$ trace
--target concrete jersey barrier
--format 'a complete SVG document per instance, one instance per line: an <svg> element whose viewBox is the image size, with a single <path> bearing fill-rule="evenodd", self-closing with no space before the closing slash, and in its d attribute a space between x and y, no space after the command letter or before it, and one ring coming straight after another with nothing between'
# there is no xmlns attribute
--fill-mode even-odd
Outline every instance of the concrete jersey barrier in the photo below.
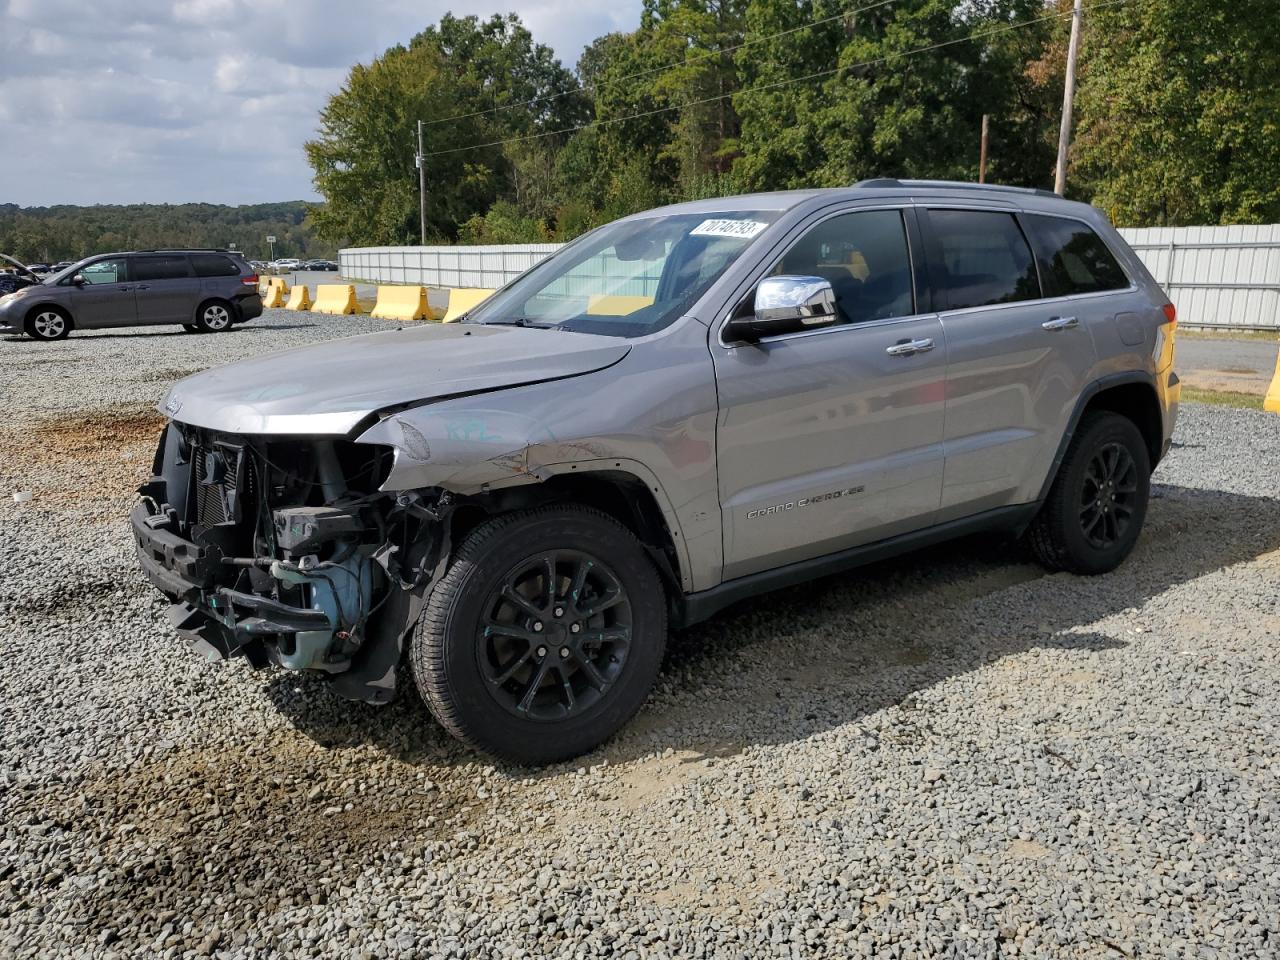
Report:
<svg viewBox="0 0 1280 960"><path fill-rule="evenodd" d="M456 322L464 314L491 296L495 291L491 289L471 288L454 288L449 290L449 300L447 309L442 322Z"/></svg>
<svg viewBox="0 0 1280 960"><path fill-rule="evenodd" d="M308 289L305 285L298 285L293 288L287 301L284 305L284 309L294 311L310 311L312 304Z"/></svg>
<svg viewBox="0 0 1280 960"><path fill-rule="evenodd" d="M438 319L429 305L427 288L423 286L381 285L377 287L377 299L370 315L375 318L406 322L429 319Z"/></svg>
<svg viewBox="0 0 1280 960"><path fill-rule="evenodd" d="M318 284L316 296L311 308L311 312L338 315L356 314L359 310L359 306L356 296L355 286L351 284Z"/></svg>

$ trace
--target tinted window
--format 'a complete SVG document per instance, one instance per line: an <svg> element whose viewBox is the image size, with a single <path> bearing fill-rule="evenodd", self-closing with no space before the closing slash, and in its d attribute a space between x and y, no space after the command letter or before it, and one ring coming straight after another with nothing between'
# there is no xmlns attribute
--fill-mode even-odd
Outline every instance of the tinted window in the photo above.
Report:
<svg viewBox="0 0 1280 960"><path fill-rule="evenodd" d="M941 308L958 309L1035 299L1041 296L1036 267L1031 251L1013 215L996 212L950 210L930 210L929 219L939 247L941 261L932 280L941 297Z"/></svg>
<svg viewBox="0 0 1280 960"><path fill-rule="evenodd" d="M122 282L126 279L124 258L113 258L99 261L84 267L79 273L88 284L106 284Z"/></svg>
<svg viewBox="0 0 1280 960"><path fill-rule="evenodd" d="M133 269L133 279L139 281L149 281L182 278L190 276L188 264L185 256L158 256L135 258L132 265Z"/></svg>
<svg viewBox="0 0 1280 960"><path fill-rule="evenodd" d="M240 272L239 267L228 257L216 254L191 254L190 259L197 277L223 277L238 276Z"/></svg>
<svg viewBox="0 0 1280 960"><path fill-rule="evenodd" d="M772 275L817 276L826 279L832 284L842 322L851 323L911 315L915 312L909 251L902 214L896 210L878 210L844 214L818 224L792 246L771 271Z"/></svg>
<svg viewBox="0 0 1280 960"><path fill-rule="evenodd" d="M1081 222L1057 217L1040 215L1024 215L1024 221L1032 239L1045 281L1046 293L1052 297L1125 288L1129 282L1121 267L1104 243L1093 230Z"/></svg>

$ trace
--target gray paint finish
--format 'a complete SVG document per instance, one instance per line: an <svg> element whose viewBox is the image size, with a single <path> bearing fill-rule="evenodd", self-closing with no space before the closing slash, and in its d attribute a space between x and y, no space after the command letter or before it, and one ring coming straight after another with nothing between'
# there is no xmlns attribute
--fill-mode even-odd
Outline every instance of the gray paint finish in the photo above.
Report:
<svg viewBox="0 0 1280 960"><path fill-rule="evenodd" d="M638 478L654 493L675 543L685 592L708 590L724 581L1007 505L1032 503L1043 489L1085 386L1109 374L1128 373L1158 385L1168 438L1176 411L1156 373L1163 293L1097 210L1037 193L909 183L702 201L664 209L665 214L771 208L784 211L678 321L655 334L630 340L552 330L467 325L429 326L339 341L243 362L182 381L161 405L183 422L234 433L342 435L395 448L395 462L383 490L434 488L470 494L540 482L564 473L617 472ZM1106 239L1136 285L1129 291L933 315L922 296L917 316L820 330L750 345L725 345L720 334L728 315L807 225L831 213L870 207L912 208L937 203L1068 215L1086 221ZM1145 329L1141 345L1124 345L1114 319L1118 312L1136 313ZM934 341L933 351L893 357L887 349L916 338ZM1046 331L1041 323L1071 312L1080 320L1072 329Z"/></svg>

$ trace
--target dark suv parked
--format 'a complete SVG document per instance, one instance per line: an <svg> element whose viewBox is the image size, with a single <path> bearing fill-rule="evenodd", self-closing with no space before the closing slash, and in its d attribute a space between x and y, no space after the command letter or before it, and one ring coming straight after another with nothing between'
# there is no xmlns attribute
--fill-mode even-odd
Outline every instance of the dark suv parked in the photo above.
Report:
<svg viewBox="0 0 1280 960"><path fill-rule="evenodd" d="M94 256L70 266L40 282L0 299L0 332L25 333L40 341L66 338L72 330L143 325L180 324L190 332L218 332L262 315L257 274L239 254L224 250L150 250Z"/></svg>

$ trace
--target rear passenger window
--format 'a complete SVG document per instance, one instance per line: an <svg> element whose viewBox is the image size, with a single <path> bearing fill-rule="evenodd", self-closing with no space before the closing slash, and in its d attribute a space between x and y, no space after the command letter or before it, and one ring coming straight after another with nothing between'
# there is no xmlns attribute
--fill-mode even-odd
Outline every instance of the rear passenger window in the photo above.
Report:
<svg viewBox="0 0 1280 960"><path fill-rule="evenodd" d="M1097 234L1083 222L1045 215L1024 215L1024 221L1036 250L1045 284L1047 296L1062 296L1127 288L1129 282L1118 262Z"/></svg>
<svg viewBox="0 0 1280 960"><path fill-rule="evenodd" d="M132 265L132 278L136 281L160 280L190 277L186 256L158 256L136 258Z"/></svg>
<svg viewBox="0 0 1280 960"><path fill-rule="evenodd" d="M928 217L939 248L941 263L935 266L941 275L931 278L941 300L940 309L957 309L1037 299L1041 292L1035 263L1029 246L1012 213L936 209L929 211Z"/></svg>
<svg viewBox="0 0 1280 960"><path fill-rule="evenodd" d="M875 210L843 214L820 223L799 239L774 267L770 275L815 276L828 280L832 285L841 320L847 324L912 315L915 311L910 256L902 213L898 210Z"/></svg>
<svg viewBox="0 0 1280 960"><path fill-rule="evenodd" d="M238 276L240 271L236 264L228 257L215 254L192 254L190 258L196 277L225 277Z"/></svg>

